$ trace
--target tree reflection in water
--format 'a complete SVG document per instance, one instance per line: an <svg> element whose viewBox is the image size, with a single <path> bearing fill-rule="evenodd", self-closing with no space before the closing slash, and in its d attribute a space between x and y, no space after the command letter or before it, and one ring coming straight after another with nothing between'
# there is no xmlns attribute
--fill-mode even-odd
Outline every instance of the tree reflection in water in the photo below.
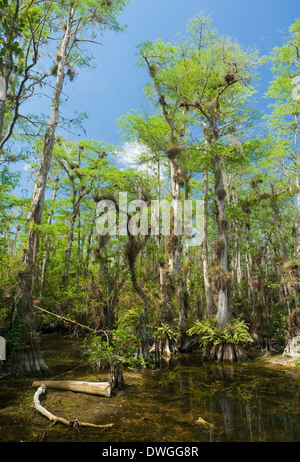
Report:
<svg viewBox="0 0 300 462"><path fill-rule="evenodd" d="M300 435L299 421L300 411L299 391L300 376L272 370L251 363L230 365L213 363L197 363L187 358L181 363L161 374L156 384L160 389L160 393L165 399L172 394L172 406L178 410L178 421L183 415L193 417L195 423L200 416L200 423L202 418L209 425L197 424L190 428L191 441L247 441L251 442L260 441L299 441ZM170 411L165 410L165 420Z"/></svg>

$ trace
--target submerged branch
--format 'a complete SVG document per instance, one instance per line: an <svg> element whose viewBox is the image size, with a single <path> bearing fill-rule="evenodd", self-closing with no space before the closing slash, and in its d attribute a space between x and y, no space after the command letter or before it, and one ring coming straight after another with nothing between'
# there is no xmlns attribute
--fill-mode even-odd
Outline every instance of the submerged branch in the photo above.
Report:
<svg viewBox="0 0 300 462"><path fill-rule="evenodd" d="M100 425L89 423L84 422L80 422L76 419L73 421L69 421L61 417L55 415L50 412L44 407L40 404L40 395L45 394L47 389L45 384L43 382L35 393L33 405L37 411L50 420L54 426L58 422L59 422L66 426L75 428L79 429L81 427L85 427L108 428L113 426L112 422L111 424Z"/></svg>

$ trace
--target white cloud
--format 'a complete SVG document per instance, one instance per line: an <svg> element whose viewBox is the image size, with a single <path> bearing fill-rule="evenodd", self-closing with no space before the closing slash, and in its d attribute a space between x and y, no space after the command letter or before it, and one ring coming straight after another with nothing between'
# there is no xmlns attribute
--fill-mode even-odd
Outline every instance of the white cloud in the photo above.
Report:
<svg viewBox="0 0 300 462"><path fill-rule="evenodd" d="M30 172L32 171L32 167L29 163L25 163L25 164L23 168L24 171L26 172Z"/></svg>
<svg viewBox="0 0 300 462"><path fill-rule="evenodd" d="M124 169L130 168L134 169L139 172L143 173L150 177L158 179L158 175L161 182L167 182L164 184L167 184L169 180L169 174L168 161L160 158L159 163L159 167L160 171L158 173L158 163L153 161L155 154L146 146L141 143L137 141L131 142L125 142L123 146L122 150L117 153L118 162L118 166L121 170ZM145 160L148 156L149 161Z"/></svg>
<svg viewBox="0 0 300 462"><path fill-rule="evenodd" d="M135 167L139 166L139 159L142 153L143 154L147 149L147 148L137 141L133 141L135 142L125 142L122 149L123 150L118 153L118 159L124 168Z"/></svg>
<svg viewBox="0 0 300 462"><path fill-rule="evenodd" d="M118 160L121 168L133 168L141 172L144 172L150 174L154 174L157 172L157 168L149 162L141 161L141 157L149 156L149 161L153 155L152 153L146 146L141 143L137 141L131 142L125 142L123 146L122 151L118 152Z"/></svg>

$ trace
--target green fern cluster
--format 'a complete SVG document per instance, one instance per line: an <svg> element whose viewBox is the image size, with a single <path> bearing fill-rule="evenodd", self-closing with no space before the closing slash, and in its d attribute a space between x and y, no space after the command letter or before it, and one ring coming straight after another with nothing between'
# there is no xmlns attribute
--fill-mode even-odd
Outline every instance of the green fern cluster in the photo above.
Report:
<svg viewBox="0 0 300 462"><path fill-rule="evenodd" d="M158 339L164 340L167 338L172 339L176 339L176 338L178 334L178 330L169 326L168 324L162 323L161 324L161 325L155 329L154 333L154 337Z"/></svg>
<svg viewBox="0 0 300 462"><path fill-rule="evenodd" d="M225 329L218 328L215 318L194 322L193 326L188 331L188 335L196 337L192 342L199 343L204 347L210 344L215 345L223 343L229 344L241 344L253 341L248 331L248 329L244 321L238 318L232 318Z"/></svg>

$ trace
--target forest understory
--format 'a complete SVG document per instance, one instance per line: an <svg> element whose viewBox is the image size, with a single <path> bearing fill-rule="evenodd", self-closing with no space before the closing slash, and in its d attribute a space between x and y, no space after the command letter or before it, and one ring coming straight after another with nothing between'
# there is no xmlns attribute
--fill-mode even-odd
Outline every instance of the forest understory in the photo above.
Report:
<svg viewBox="0 0 300 462"><path fill-rule="evenodd" d="M299 71L300 20L296 19L283 39L282 45L271 50L269 56L262 56L253 48L246 49L233 38L221 36L214 28L209 17L199 14L188 23L185 37L165 43L161 40L143 42L138 47L138 65L143 69L145 78L144 93L152 110L143 113L133 109L116 121L124 140L139 149L135 167L121 167L122 148L100 140L64 136L63 127L82 127L84 116L68 120L64 117L63 94L69 83L85 68L89 70L91 57L88 44L107 30L122 32L118 19L128 1L32 1L2 2L0 67L2 96L0 103L1 138L0 143L0 334L6 341L6 359L1 364L0 374L11 373L46 376L49 372L39 345L40 333L70 330L81 339L83 355L95 370L109 366L109 379L115 389L124 386L123 368L153 368L174 356L201 348L204 361L242 362L256 355L286 354L288 363L298 366L300 357L300 219L299 132L300 99L299 84L295 77ZM24 198L14 192L22 180L11 166L25 161L33 182L32 197ZM268 111L260 112L256 101L260 71L266 65L272 72L272 79L263 98L269 102ZM41 88L47 93L52 106L48 115L22 113Z"/></svg>

